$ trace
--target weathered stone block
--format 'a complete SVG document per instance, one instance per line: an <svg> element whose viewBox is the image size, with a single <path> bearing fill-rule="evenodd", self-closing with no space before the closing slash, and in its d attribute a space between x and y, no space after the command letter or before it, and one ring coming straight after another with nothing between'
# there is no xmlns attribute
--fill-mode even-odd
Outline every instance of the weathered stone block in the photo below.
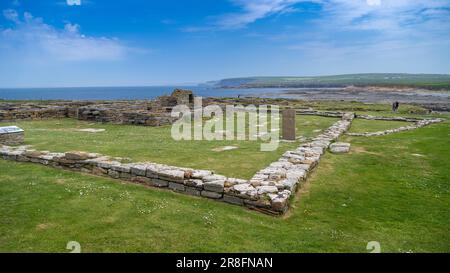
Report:
<svg viewBox="0 0 450 273"><path fill-rule="evenodd" d="M261 195L267 193L278 193L278 188L275 186L258 186L260 187L256 187L256 191L257 190L259 195Z"/></svg>
<svg viewBox="0 0 450 273"><path fill-rule="evenodd" d="M219 175L208 175L210 176L206 176L201 179L205 182L210 182L214 181L223 180L225 181L227 178L225 176Z"/></svg>
<svg viewBox="0 0 450 273"><path fill-rule="evenodd" d="M191 174L191 178L196 179L204 179L202 178L208 176L212 175L212 172L211 171L203 170L193 170Z"/></svg>
<svg viewBox="0 0 450 273"><path fill-rule="evenodd" d="M203 188L203 184L204 184L202 180L198 179L188 179L190 180L186 180L185 179L184 184L187 186L196 188L201 189Z"/></svg>
<svg viewBox="0 0 450 273"><path fill-rule="evenodd" d="M206 182L203 184L203 188L207 191L222 193L223 193L224 189L224 186L225 180L215 180L217 181Z"/></svg>
<svg viewBox="0 0 450 273"><path fill-rule="evenodd" d="M337 143L332 143L330 146L330 151L333 153L348 153L350 150L350 143L336 142Z"/></svg>
<svg viewBox="0 0 450 273"><path fill-rule="evenodd" d="M185 175L184 171L172 169L173 170L162 170L158 172L158 177L164 180L167 180L173 182L177 182L182 183L184 180Z"/></svg>
<svg viewBox="0 0 450 273"><path fill-rule="evenodd" d="M244 205L244 199L239 198L239 197L227 195L228 194L224 194L223 199L223 201L228 203L238 205L242 205L240 206Z"/></svg>
<svg viewBox="0 0 450 273"><path fill-rule="evenodd" d="M254 207L270 209L271 207L271 203L269 199L262 198L260 199L252 200L246 199L244 200L244 204L249 207Z"/></svg>
<svg viewBox="0 0 450 273"><path fill-rule="evenodd" d="M123 165L113 165L111 168L112 170L123 173L130 173L131 171L129 166L125 165L121 164Z"/></svg>
<svg viewBox="0 0 450 273"><path fill-rule="evenodd" d="M150 185L156 187L168 187L169 183L168 181L163 180L155 178L151 178Z"/></svg>
<svg viewBox="0 0 450 273"><path fill-rule="evenodd" d="M102 176L100 175L104 175L108 174L108 170L98 167L94 166L92 169L92 174Z"/></svg>
<svg viewBox="0 0 450 273"><path fill-rule="evenodd" d="M177 183L173 182L169 182L169 183L168 187L173 190L176 191L180 192L184 192L185 190L185 186L182 184Z"/></svg>
<svg viewBox="0 0 450 273"><path fill-rule="evenodd" d="M131 174L129 173L123 172L119 172L120 176L121 179L125 179L127 180L131 179Z"/></svg>
<svg viewBox="0 0 450 273"><path fill-rule="evenodd" d="M108 170L108 175L113 178L117 179L120 178L120 173L111 169Z"/></svg>
<svg viewBox="0 0 450 273"><path fill-rule="evenodd" d="M144 165L134 165L130 167L130 170L132 175L141 176L146 176L146 166Z"/></svg>
<svg viewBox="0 0 450 273"><path fill-rule="evenodd" d="M76 151L71 151L73 152L66 152L65 154L65 158L69 160L72 160L76 161L81 160L86 160L90 158L88 153Z"/></svg>
<svg viewBox="0 0 450 273"><path fill-rule="evenodd" d="M201 196L201 190L197 189L199 188L191 187L185 187L185 192L190 195L195 196Z"/></svg>
<svg viewBox="0 0 450 273"><path fill-rule="evenodd" d="M97 166L101 168L108 169L109 169L116 165L120 165L120 162L114 161L99 161L101 162L97 162Z"/></svg>
<svg viewBox="0 0 450 273"><path fill-rule="evenodd" d="M143 184L151 185L151 179L146 177L139 176L135 176L131 178L131 181L138 183Z"/></svg>
<svg viewBox="0 0 450 273"><path fill-rule="evenodd" d="M213 199L218 199L222 198L222 193L213 192L204 190L201 192L201 196Z"/></svg>

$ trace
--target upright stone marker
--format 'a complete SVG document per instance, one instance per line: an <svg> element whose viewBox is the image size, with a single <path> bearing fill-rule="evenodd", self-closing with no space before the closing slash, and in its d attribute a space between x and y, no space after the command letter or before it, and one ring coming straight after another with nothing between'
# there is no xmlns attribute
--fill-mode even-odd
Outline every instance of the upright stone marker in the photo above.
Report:
<svg viewBox="0 0 450 273"><path fill-rule="evenodd" d="M24 130L16 126L10 126L6 127L0 127L0 144L7 145L19 145L24 143Z"/></svg>
<svg viewBox="0 0 450 273"><path fill-rule="evenodd" d="M295 122L296 114L296 110L294 109L287 109L282 111L282 139L285 140L296 140L296 120Z"/></svg>

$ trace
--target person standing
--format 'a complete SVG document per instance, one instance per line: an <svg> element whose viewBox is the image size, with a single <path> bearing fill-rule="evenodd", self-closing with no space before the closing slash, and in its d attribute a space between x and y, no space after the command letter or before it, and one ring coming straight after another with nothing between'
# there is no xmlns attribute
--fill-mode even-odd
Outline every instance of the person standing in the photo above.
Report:
<svg viewBox="0 0 450 273"><path fill-rule="evenodd" d="M397 101L395 101L392 106L392 108L393 112L397 112L397 111L399 107L399 102Z"/></svg>

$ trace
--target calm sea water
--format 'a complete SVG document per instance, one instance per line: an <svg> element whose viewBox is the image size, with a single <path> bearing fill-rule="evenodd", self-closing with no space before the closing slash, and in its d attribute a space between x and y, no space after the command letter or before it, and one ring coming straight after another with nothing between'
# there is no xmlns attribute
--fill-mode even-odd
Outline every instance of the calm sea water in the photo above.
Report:
<svg viewBox="0 0 450 273"><path fill-rule="evenodd" d="M32 88L12 89L0 88L0 99L9 100L114 100L151 99L163 95L169 95L174 89L179 88L192 90L196 96L209 97L237 97L238 95L250 97L279 98L292 98L306 100L334 100L355 101L375 103L390 103L397 101L404 103L437 103L450 105L450 91L429 91L425 92L417 91L406 92L402 91L377 92L363 91L346 91L341 89L331 88L314 89L304 88L288 89L290 88L264 88L242 89L221 89L204 86L153 86L151 87L94 87L72 88Z"/></svg>
<svg viewBox="0 0 450 273"><path fill-rule="evenodd" d="M176 88L180 88L192 90L196 96L211 97L237 97L238 95L245 96L256 96L268 93L280 92L287 89L219 89L201 86L154 86L150 87L90 87L68 88L9 88L0 88L0 99L9 100L110 100L133 99L151 99L163 95L169 95Z"/></svg>

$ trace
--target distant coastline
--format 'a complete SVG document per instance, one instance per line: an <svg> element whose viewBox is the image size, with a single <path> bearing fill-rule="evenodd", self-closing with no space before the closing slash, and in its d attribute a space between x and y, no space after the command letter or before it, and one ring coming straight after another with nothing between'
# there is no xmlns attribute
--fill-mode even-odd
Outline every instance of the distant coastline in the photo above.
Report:
<svg viewBox="0 0 450 273"><path fill-rule="evenodd" d="M366 88L373 88L375 87L397 89L418 88L428 90L446 90L450 91L450 75L446 74L418 74L377 73L373 74L356 74L338 75L324 76L302 77L248 77L223 79L215 82L206 83L213 86L230 89L237 88L347 88L351 87Z"/></svg>

